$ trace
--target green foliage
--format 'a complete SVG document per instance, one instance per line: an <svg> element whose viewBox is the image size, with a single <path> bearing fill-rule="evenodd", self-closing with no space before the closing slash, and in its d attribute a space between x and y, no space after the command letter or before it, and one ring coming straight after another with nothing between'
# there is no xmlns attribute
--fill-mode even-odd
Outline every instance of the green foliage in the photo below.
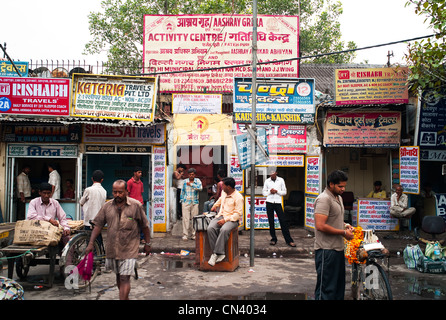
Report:
<svg viewBox="0 0 446 320"><path fill-rule="evenodd" d="M433 91L439 94L446 92L446 70L445 66L446 58L446 44L445 40L446 32L446 5L444 0L411 0L406 3L406 6L411 5L415 6L415 13L426 17L425 21L435 33L434 37L415 42L409 46L409 51L406 56L406 60L410 69L409 82L411 90L415 93L422 91Z"/></svg>
<svg viewBox="0 0 446 320"><path fill-rule="evenodd" d="M125 74L142 72L142 52L144 15L149 14L213 14L217 13L236 14L252 14L252 1L242 0L186 0L182 1L174 0L102 0L102 7L104 11L89 14L90 32L94 38L86 44L85 53L95 54L107 50L107 72ZM302 57L315 56L310 59L302 59L302 63L349 63L355 56L354 52L335 55L317 56L322 54L356 48L356 44L352 42L344 43L341 39L340 24L337 20L342 13L342 6L339 1L325 0L264 0L257 3L258 14L287 15L300 15L300 48Z"/></svg>

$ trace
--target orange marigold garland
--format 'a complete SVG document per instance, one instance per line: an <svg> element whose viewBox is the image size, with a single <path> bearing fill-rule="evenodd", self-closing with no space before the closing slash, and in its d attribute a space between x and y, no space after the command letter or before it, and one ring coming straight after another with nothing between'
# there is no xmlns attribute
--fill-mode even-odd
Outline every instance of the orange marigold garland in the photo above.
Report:
<svg viewBox="0 0 446 320"><path fill-rule="evenodd" d="M358 260L357 253L359 248L361 244L364 239L363 229L359 226L355 228L354 229L354 238L351 240L346 240L344 237L345 247L345 256L350 264L357 263L365 263L365 260L361 261Z"/></svg>

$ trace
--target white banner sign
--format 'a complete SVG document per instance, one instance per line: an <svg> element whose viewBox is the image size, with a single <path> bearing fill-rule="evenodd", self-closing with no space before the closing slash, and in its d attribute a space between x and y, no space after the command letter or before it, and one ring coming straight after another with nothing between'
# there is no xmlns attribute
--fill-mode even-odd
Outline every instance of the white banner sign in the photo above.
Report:
<svg viewBox="0 0 446 320"><path fill-rule="evenodd" d="M213 92L233 92L233 77L251 77L252 43L252 15L234 15L210 14L208 15L146 15L144 25L144 73L154 72L167 74L160 74L160 90L166 92L202 91ZM257 22L257 57L259 62L264 62L289 59L299 57L299 20L297 16L286 16L258 15ZM257 77L280 78L298 78L298 60L292 60L262 65L258 67ZM215 68L224 66L224 69L199 72L187 72L191 70ZM233 67L239 65L247 65L242 67ZM172 74L168 72L179 72Z"/></svg>
<svg viewBox="0 0 446 320"><path fill-rule="evenodd" d="M173 94L172 101L172 112L175 114L181 113L184 114L222 114L222 94Z"/></svg>

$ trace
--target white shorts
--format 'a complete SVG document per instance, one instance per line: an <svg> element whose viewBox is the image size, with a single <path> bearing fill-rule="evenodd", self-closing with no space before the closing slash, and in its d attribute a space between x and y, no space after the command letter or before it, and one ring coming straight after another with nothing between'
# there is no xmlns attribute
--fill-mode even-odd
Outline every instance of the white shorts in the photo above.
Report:
<svg viewBox="0 0 446 320"><path fill-rule="evenodd" d="M134 273L135 268L137 265L136 259L127 259L121 260L111 259L107 258L105 264L106 270L110 270L117 274L122 275L133 275Z"/></svg>

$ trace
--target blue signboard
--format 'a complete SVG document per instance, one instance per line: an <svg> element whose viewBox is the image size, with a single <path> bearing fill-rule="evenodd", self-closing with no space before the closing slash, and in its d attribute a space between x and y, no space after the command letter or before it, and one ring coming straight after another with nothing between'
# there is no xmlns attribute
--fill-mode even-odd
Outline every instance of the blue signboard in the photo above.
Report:
<svg viewBox="0 0 446 320"><path fill-rule="evenodd" d="M432 149L437 150L442 149L446 149L446 98L437 97L432 93L423 94L423 97L420 110L419 131L418 144L423 149ZM422 159L426 159L426 155L422 153Z"/></svg>
<svg viewBox="0 0 446 320"><path fill-rule="evenodd" d="M238 155L240 167L241 170L244 170L250 167L251 163L251 137L248 133L236 136L236 144ZM257 140L262 146L268 154L267 136L265 128L257 128ZM263 152L260 149L258 145L256 145L256 165L265 164L269 159L269 157L265 156Z"/></svg>
<svg viewBox="0 0 446 320"><path fill-rule="evenodd" d="M314 79L270 79L258 78L256 84L256 123L281 124L313 124L315 111L314 94L315 88ZM250 123L252 120L252 93L253 91L251 78L234 78L234 96L233 119L234 123Z"/></svg>
<svg viewBox="0 0 446 320"><path fill-rule="evenodd" d="M19 77L14 67L11 62L7 61L0 61L0 76L5 77ZM19 72L21 77L27 77L28 75L29 66L28 62L26 62L14 61L14 64Z"/></svg>

